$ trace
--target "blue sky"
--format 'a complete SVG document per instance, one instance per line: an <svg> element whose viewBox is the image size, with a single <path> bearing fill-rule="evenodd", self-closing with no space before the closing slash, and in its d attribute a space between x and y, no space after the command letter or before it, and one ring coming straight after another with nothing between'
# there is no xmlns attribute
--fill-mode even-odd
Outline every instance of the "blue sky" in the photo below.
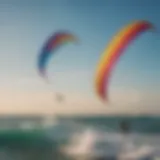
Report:
<svg viewBox="0 0 160 160"><path fill-rule="evenodd" d="M160 26L159 16L160 14L160 0L147 0L143 1L135 0L134 1L128 0L97 0L83 0L79 1L71 0L30 0L26 1L22 0L6 0L0 2L0 56L1 86L9 87L16 90L18 89L23 91L28 90L32 92L33 89L37 89L48 90L49 88L38 75L37 70L37 57L43 44L50 34L60 30L66 30L71 32L77 36L80 40L79 44L72 44L62 47L50 61L48 68L48 73L54 84L50 87L59 91L67 91L82 92L86 94L90 94L93 93L94 74L97 63L102 52L109 41L112 37L119 29L133 20L144 19L152 22L157 28L156 32L147 32L138 37L139 38L130 45L116 67L111 83L111 88L136 88L146 92L159 90L160 82L160 44L159 32ZM21 79L25 81L25 83L20 84ZM36 82L40 80L40 84Z"/></svg>

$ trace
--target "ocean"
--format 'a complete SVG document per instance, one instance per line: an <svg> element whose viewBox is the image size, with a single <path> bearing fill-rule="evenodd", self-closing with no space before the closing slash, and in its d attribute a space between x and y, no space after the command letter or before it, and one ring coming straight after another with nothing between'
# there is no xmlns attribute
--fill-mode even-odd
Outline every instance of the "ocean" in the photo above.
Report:
<svg viewBox="0 0 160 160"><path fill-rule="evenodd" d="M47 128L42 128L38 130L27 132L23 131L23 132L18 131L14 132L7 133L0 134L0 160L14 160L12 159L20 160L31 160L35 159L42 160L49 160L53 159L58 160L64 160L68 158L65 155L59 152L59 148L69 142L69 140L75 132L80 132L88 128L92 128L95 130L99 130L107 133L109 138L114 134L118 135L122 135L121 130L120 124L125 121L129 125L129 129L128 138L132 140L136 146L151 146L157 149L156 154L160 153L160 116L88 116L66 117L57 117L57 121L54 125ZM160 156L159 154L155 156Z"/></svg>
<svg viewBox="0 0 160 160"><path fill-rule="evenodd" d="M72 121L87 125L90 125L98 128L102 128L108 131L120 132L120 123L125 121L126 122L127 122L130 127L130 131L133 133L145 133L159 134L160 132L160 116L151 116L147 115L143 116L127 116L123 115L119 116L103 116L100 115L96 116L81 116L63 117L59 117L59 119L63 122Z"/></svg>

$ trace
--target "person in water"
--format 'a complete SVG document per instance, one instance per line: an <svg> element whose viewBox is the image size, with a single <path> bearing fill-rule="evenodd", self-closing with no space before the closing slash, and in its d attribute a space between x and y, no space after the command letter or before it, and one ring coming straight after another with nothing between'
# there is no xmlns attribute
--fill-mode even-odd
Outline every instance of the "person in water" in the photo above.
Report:
<svg viewBox="0 0 160 160"><path fill-rule="evenodd" d="M123 133L129 133L130 129L129 124L127 121L122 121L120 125L120 128Z"/></svg>

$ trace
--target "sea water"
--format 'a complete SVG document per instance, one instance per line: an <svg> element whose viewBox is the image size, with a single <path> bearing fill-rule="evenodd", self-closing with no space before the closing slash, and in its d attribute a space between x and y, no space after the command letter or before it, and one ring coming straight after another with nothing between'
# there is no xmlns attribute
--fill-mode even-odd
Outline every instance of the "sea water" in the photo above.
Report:
<svg viewBox="0 0 160 160"><path fill-rule="evenodd" d="M40 160L49 160L53 159L58 160L65 160L67 157L63 154L59 152L59 148L64 145L68 143L70 138L77 132L83 131L89 127L93 128L94 130L98 130L106 132L106 138L112 138L116 139L116 136L122 136L122 134L119 125L122 121L127 121L130 126L130 132L126 138L133 142L135 146L147 146L154 147L156 151L155 154L157 160L160 155L160 116L134 116L136 117L118 116L98 116L94 117L63 117L59 118L59 122L58 124L45 129L44 133L44 137L45 141L44 140L42 146L39 141L39 144L27 147L23 144L25 146L21 146L21 144L17 145L19 142L15 145L5 145L0 148L0 159L3 160L33 160L37 159ZM51 143L44 143L48 141Z"/></svg>

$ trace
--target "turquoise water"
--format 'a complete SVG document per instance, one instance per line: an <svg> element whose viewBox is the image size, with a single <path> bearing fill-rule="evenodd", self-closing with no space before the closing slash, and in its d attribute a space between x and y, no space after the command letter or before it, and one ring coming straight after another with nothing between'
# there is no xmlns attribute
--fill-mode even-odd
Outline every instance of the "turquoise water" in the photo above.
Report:
<svg viewBox="0 0 160 160"><path fill-rule="evenodd" d="M147 146L154 147L156 151L156 156L160 157L160 117L158 116L131 116L133 117L125 116L113 116L107 117L103 116L85 117L80 116L78 117L61 117L59 118L60 122L53 130L55 131L55 136L60 137L58 138L62 140L63 143L65 138L68 139L73 133L78 132L82 131L80 130L85 130L85 128L90 128L108 133L109 133L112 137L113 133L118 135L116 136L122 135L120 124L124 121L128 123L130 130L130 131L128 135L128 139L132 141L137 147L143 146Z"/></svg>
<svg viewBox="0 0 160 160"><path fill-rule="evenodd" d="M99 128L103 128L104 130L109 131L119 132L120 130L120 123L124 121L128 122L128 123L130 127L130 131L133 133L141 133L148 134L146 133L159 134L160 132L160 116L94 116L90 117L84 116L80 116L76 117L62 117L59 119L63 122L72 121L87 125Z"/></svg>
<svg viewBox="0 0 160 160"><path fill-rule="evenodd" d="M20 160L33 160L31 159L48 160L54 159L57 160L65 160L66 156L59 153L59 148L65 144L67 144L69 139L75 132L79 132L88 128L88 127L92 127L96 130L101 130L107 133L113 132L117 134L121 134L120 123L124 121L127 121L130 127L129 138L138 146L143 145L147 145L155 147L157 149L157 153L160 153L160 116L153 117L149 116L137 116L133 117L121 116L113 116L107 117L103 116L85 117L58 117L58 123L52 127L45 130L41 131L40 137L44 140L38 140L33 143L33 138L31 143L27 140L21 138L21 143L13 141L11 138L12 143L8 143L4 146L5 142L3 139L3 146L1 143L0 154L0 160L14 160L12 159ZM24 141L23 143L22 145L22 141Z"/></svg>

